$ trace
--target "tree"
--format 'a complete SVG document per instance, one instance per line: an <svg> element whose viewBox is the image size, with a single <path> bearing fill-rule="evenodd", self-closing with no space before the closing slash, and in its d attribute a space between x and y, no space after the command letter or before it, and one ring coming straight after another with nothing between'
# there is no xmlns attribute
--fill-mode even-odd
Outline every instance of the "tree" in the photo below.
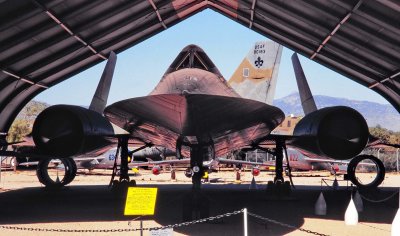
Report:
<svg viewBox="0 0 400 236"><path fill-rule="evenodd" d="M380 139L385 142L388 142L390 138L390 135L388 130L380 127L378 124L376 127L369 128L369 130L370 134Z"/></svg>
<svg viewBox="0 0 400 236"><path fill-rule="evenodd" d="M12 142L23 141L23 138L31 132L31 129L30 124L27 120L21 119L16 119L13 123L10 129L8 134L7 139L8 142Z"/></svg>
<svg viewBox="0 0 400 236"><path fill-rule="evenodd" d="M20 112L17 117L14 121L10 128L8 132L7 140L8 142L12 142L23 141L23 138L30 133L31 133L32 125L38 114L43 111L43 110L49 106L48 104L36 101L30 101Z"/></svg>

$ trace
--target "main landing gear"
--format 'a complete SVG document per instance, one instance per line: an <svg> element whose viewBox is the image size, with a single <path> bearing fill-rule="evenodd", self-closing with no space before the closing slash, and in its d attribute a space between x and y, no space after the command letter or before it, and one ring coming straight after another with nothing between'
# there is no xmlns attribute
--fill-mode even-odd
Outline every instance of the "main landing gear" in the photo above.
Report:
<svg viewBox="0 0 400 236"><path fill-rule="evenodd" d="M291 192L291 186L294 186L291 176L291 170L288 158L286 145L284 139L277 138L275 141L276 145L274 150L272 152L271 150L259 147L258 148L274 155L276 159L275 164L275 174L274 181L269 181L267 187L267 193L279 196L279 197L284 196L289 196ZM284 152L285 152L287 167L288 176L290 181L284 181L283 172L283 164Z"/></svg>
<svg viewBox="0 0 400 236"><path fill-rule="evenodd" d="M128 148L128 142L129 138L127 137L120 137L118 141L118 145L115 157L112 176L109 185L114 190L125 190L128 188L126 187L131 187L136 186L136 181L134 180L130 180L129 173L128 174L129 168L129 156L130 154ZM147 144L131 152L131 154L138 151L151 146L150 144ZM116 176L119 172L119 180L114 180ZM121 157L120 165L118 165L118 158L120 155L120 159ZM118 154L121 152L121 155Z"/></svg>

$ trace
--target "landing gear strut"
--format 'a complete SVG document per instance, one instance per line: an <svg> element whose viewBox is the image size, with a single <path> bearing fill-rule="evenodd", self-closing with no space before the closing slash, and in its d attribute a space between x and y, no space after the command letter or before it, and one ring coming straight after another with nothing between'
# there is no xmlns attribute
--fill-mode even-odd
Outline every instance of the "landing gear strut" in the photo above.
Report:
<svg viewBox="0 0 400 236"><path fill-rule="evenodd" d="M207 153L204 152L205 148L199 145L194 145L191 150L190 167L191 167L193 171L192 181L193 187L192 185L193 190L198 191L201 189L201 179L204 174L203 159L203 158Z"/></svg>
<svg viewBox="0 0 400 236"><path fill-rule="evenodd" d="M124 137L120 139L121 154L121 158L120 177L120 183L125 182L129 182L130 178L129 180L128 169L129 171L128 162L128 138Z"/></svg>
<svg viewBox="0 0 400 236"><path fill-rule="evenodd" d="M130 181L129 174L128 175L129 168L128 161L129 157L128 142L129 138L127 137L121 137L118 141L118 145L115 157L115 161L114 164L112 177L109 186L112 186L113 189L121 188L131 186L136 186L136 182L134 180ZM119 154L119 150L121 153L120 157L121 157L119 172L119 181L115 180L114 179L118 171L117 161ZM142 149L148 146L149 145L145 145L145 146L134 151L137 151Z"/></svg>
<svg viewBox="0 0 400 236"><path fill-rule="evenodd" d="M275 169L275 173L274 184L277 184L278 182L282 183L284 182L283 173L283 146L282 141L278 140L276 142L276 148L275 152L276 160Z"/></svg>
<svg viewBox="0 0 400 236"><path fill-rule="evenodd" d="M275 168L275 174L274 181L269 181L267 187L267 192L275 194L279 196L283 195L286 196L290 194L291 190L291 185L293 185L293 183L291 177L291 173L289 164L289 160L287 159L287 164L289 173L289 177L290 181L284 181L283 174L283 152L285 152L287 158L287 153L285 141L284 139L279 139L279 138L275 140L276 144L275 151L271 153L276 157Z"/></svg>
<svg viewBox="0 0 400 236"><path fill-rule="evenodd" d="M190 167L193 171L192 182L192 191L184 197L183 202L183 212L182 216L184 221L190 221L196 219L205 218L209 216L209 201L207 197L201 192L201 179L204 174L205 170L203 166L203 161L208 154L208 146L202 145L192 145L191 148Z"/></svg>

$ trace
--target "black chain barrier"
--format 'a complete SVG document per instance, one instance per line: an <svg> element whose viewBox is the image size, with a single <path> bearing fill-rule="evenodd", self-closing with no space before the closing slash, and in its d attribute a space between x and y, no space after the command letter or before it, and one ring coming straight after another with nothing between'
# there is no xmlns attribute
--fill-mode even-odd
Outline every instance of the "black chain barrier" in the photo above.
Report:
<svg viewBox="0 0 400 236"><path fill-rule="evenodd" d="M174 224L164 226L160 227L136 228L120 229L100 229L90 230L68 229L56 229L38 228L11 226L0 225L1 229L15 230L24 231L49 232L68 233L107 233L126 232L147 231L160 230L172 228L176 228L186 226L217 220L222 218L240 214L244 212L244 208L240 210L236 211L211 217L192 221ZM290 229L299 230L303 232L315 235L322 236L328 236L330 235L320 233L313 231L301 228L284 223L271 219L249 212L247 212L248 215L261 220L285 227Z"/></svg>
<svg viewBox="0 0 400 236"><path fill-rule="evenodd" d="M379 203L384 202L389 200L398 194L399 194L399 191L395 192L389 196L383 199L376 200L372 199L369 198L365 196L360 193L359 193L362 199L363 199L369 202L375 203Z"/></svg>
<svg viewBox="0 0 400 236"><path fill-rule="evenodd" d="M300 230L300 231L315 235L322 236L328 236L330 235L320 233L313 231L301 228L284 223L271 219L261 216L258 215L250 212L248 212L248 215L259 219L264 221L279 225L283 227L290 228L288 229Z"/></svg>
<svg viewBox="0 0 400 236"><path fill-rule="evenodd" d="M104 233L125 232L148 231L182 227L183 226L187 226L199 223L202 223L212 221L226 217L243 213L243 209L229 213L223 214L207 218L192 221L163 226L161 227L138 228L124 229L118 229L86 230L72 229L74 230L68 229L54 229L38 228L11 226L0 225L0 229L16 230L23 231L29 231L52 232L75 233Z"/></svg>

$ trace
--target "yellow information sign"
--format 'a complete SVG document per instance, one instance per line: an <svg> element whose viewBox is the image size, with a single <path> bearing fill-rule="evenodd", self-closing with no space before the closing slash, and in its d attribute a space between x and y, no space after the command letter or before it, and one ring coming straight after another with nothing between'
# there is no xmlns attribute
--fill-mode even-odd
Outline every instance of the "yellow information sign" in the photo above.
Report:
<svg viewBox="0 0 400 236"><path fill-rule="evenodd" d="M158 188L149 188L133 187L129 187L128 189L125 207L124 211L124 215L154 215L155 206L157 193Z"/></svg>

